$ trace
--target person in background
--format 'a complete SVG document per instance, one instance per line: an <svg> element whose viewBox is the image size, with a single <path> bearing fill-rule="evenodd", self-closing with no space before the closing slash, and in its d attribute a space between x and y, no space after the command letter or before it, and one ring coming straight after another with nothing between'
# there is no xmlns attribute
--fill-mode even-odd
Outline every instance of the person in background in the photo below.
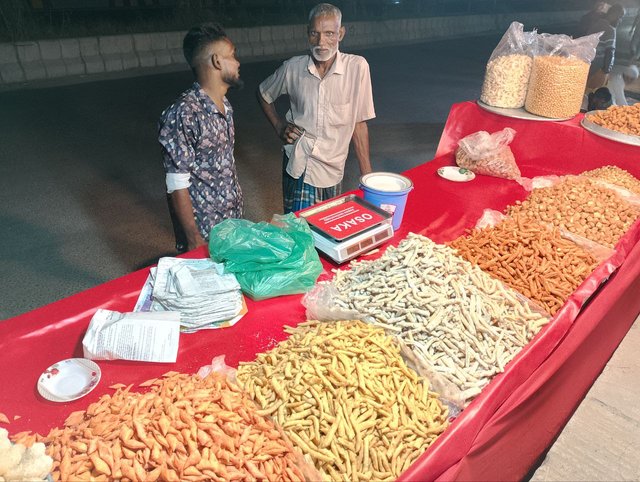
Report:
<svg viewBox="0 0 640 482"><path fill-rule="evenodd" d="M364 57L340 52L339 45L345 34L345 28L341 25L342 15L338 8L325 2L313 7L309 15L308 34L310 54L294 57L286 61L270 76L259 85L257 96L265 115L284 144L283 153L283 207L285 213L296 211L340 194L345 165L351 140L362 175L371 172L368 127L366 121L375 117L369 66ZM283 94L289 95L290 107L284 119L276 110L274 103Z"/></svg>
<svg viewBox="0 0 640 482"><path fill-rule="evenodd" d="M608 88L602 87L588 95L588 111L599 110L605 110L612 105L612 96Z"/></svg>
<svg viewBox="0 0 640 482"><path fill-rule="evenodd" d="M234 132L233 110L226 96L228 89L242 87L234 45L219 24L203 24L189 30L183 41L183 49L185 58L195 76L195 82L175 102L162 113L159 123L159 141L162 147L168 197L176 234L176 246L179 251L190 250L207 243L211 227L225 219L243 217L243 197L237 176L234 155Z"/></svg>
<svg viewBox="0 0 640 482"><path fill-rule="evenodd" d="M637 80L639 75L639 70L637 66L632 64L627 66L614 66L610 74L607 86L612 96L612 101L614 105L620 105L625 106L630 105L625 94L625 86Z"/></svg>
<svg viewBox="0 0 640 482"><path fill-rule="evenodd" d="M630 31L630 51L632 60L636 60L640 59L640 9L639 9L634 21L632 27Z"/></svg>
<svg viewBox="0 0 640 482"><path fill-rule="evenodd" d="M602 18L606 13L611 5L604 1L600 0L596 0L593 4L591 9L580 18L579 24L576 31L576 37L587 35L587 32L591 24L598 19Z"/></svg>
<svg viewBox="0 0 640 482"><path fill-rule="evenodd" d="M596 55L591 63L587 85L588 89L594 90L607 84L608 75L613 67L615 59L616 43L616 29L625 14L625 10L623 6L619 4L613 4L603 16L594 17L590 23L586 28L585 35L603 32L596 49Z"/></svg>

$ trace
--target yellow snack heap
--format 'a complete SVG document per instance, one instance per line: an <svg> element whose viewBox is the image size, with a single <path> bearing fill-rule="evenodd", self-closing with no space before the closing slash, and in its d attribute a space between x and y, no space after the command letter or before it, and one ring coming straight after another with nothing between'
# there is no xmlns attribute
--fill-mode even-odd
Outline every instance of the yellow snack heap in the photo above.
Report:
<svg viewBox="0 0 640 482"><path fill-rule="evenodd" d="M325 472L332 481L394 480L417 459L447 426L447 410L435 394L429 391L429 383L407 367L399 353L399 348L382 329L357 321L347 321L326 323L310 321L288 331L292 336L267 353L259 354L255 362L242 363L238 370L238 380L263 408L261 413L272 415L295 444L311 457L317 468Z"/></svg>

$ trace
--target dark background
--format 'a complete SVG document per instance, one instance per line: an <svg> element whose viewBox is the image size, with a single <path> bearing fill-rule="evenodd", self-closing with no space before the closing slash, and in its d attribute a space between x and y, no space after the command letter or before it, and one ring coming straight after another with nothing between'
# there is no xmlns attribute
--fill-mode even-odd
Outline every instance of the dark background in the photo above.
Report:
<svg viewBox="0 0 640 482"><path fill-rule="evenodd" d="M179 30L185 30L196 23L204 21L217 21L228 27L245 27L250 26L305 23L309 10L319 1L315 0L1 0L0 5L0 41L35 40L39 39ZM479 14L516 13L525 11L576 10L587 10L592 5L592 0L334 0L333 3L343 11L345 21L380 20L398 18Z"/></svg>

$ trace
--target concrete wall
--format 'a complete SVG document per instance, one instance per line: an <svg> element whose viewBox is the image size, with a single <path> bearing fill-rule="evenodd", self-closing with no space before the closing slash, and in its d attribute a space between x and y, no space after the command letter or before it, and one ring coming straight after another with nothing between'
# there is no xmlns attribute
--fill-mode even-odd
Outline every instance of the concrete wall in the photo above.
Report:
<svg viewBox="0 0 640 482"><path fill-rule="evenodd" d="M87 78L94 75L119 72L129 75L138 75L162 68L187 69L180 49L184 32L166 32L162 33L136 34L6 43L0 43L0 86L7 88L19 88L27 84L53 79ZM504 32L514 17L504 14L403 19L373 22L360 22L346 23L347 35L342 45L344 50L364 48L403 43L415 43L428 40ZM228 28L227 33L234 42L240 59L246 61L286 56L305 51L307 47L306 25L284 25L247 28ZM520 13L517 18L529 30L540 25L561 25L576 22L583 12L568 11L564 12L542 12Z"/></svg>

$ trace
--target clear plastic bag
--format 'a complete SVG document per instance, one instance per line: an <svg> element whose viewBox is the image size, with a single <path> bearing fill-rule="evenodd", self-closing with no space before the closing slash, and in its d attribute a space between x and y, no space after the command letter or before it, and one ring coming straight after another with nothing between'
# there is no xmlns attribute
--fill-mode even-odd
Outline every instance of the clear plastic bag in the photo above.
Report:
<svg viewBox="0 0 640 482"><path fill-rule="evenodd" d="M508 127L500 131L490 134L485 131L479 131L459 140L459 146L455 153L457 165L480 174L515 180L520 178L521 174L509 145L515 136L516 131Z"/></svg>
<svg viewBox="0 0 640 482"><path fill-rule="evenodd" d="M211 364L200 367L197 372L198 376L203 379L212 373L217 373L226 377L231 383L237 384L237 380L236 376L237 370L232 367L227 365L225 361L225 355L218 355L212 359Z"/></svg>
<svg viewBox="0 0 640 482"><path fill-rule="evenodd" d="M322 270L322 265L315 249L313 236L306 221L292 214L274 216L271 224L263 222L257 223L239 219L228 219L212 228L209 244L209 251L213 261L225 263L225 271L234 273L244 293L254 299L259 300L278 296L305 292L313 287Z"/></svg>
<svg viewBox="0 0 640 482"><path fill-rule="evenodd" d="M399 346L401 355L409 367L422 377L429 380L430 389L439 395L440 399L449 408L449 418L456 418L473 397L480 393L481 389L471 395L464 392L458 387L441 375L426 359L419 350L413 349L406 344L402 339L394 336L394 340Z"/></svg>
<svg viewBox="0 0 640 482"><path fill-rule="evenodd" d="M480 100L489 105L504 108L520 108L524 106L532 64L532 56L535 52L537 44L536 32L524 32L523 25L518 22L512 22L493 52L487 64Z"/></svg>
<svg viewBox="0 0 640 482"><path fill-rule="evenodd" d="M597 33L577 38L573 38L567 35L542 33L537 35L537 40L536 55L550 55L566 57L573 57L581 60L589 64L595 58L597 46L602 33Z"/></svg>
<svg viewBox="0 0 640 482"><path fill-rule="evenodd" d="M565 35L539 34L538 39L538 46L537 53L534 57L525 103L525 109L529 112L543 117L563 119L572 117L580 112L591 62L594 58L601 33L598 33L575 39Z"/></svg>
<svg viewBox="0 0 640 482"><path fill-rule="evenodd" d="M306 318L309 320L330 321L349 320L361 320L366 321L367 316L356 311L345 307L336 302L339 298L339 293L332 282L325 281L318 283L308 292L303 297L301 301L302 305L306 308Z"/></svg>

